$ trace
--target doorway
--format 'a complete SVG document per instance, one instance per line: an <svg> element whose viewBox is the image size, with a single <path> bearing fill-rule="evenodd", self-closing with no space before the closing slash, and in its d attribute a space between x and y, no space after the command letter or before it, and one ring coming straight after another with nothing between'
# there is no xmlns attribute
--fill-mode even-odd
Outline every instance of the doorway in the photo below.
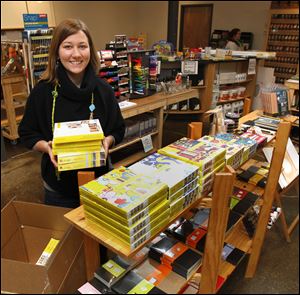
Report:
<svg viewBox="0 0 300 295"><path fill-rule="evenodd" d="M213 8L213 4L207 4L203 5L182 5L181 8L180 29L180 33L179 48L181 52L184 47L192 48L205 47L209 45L210 38L211 32L212 20Z"/></svg>

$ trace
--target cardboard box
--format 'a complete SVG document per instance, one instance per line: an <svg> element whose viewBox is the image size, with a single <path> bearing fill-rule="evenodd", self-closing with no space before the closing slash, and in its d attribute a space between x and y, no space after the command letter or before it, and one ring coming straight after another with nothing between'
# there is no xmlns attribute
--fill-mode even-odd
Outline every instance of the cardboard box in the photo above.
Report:
<svg viewBox="0 0 300 295"><path fill-rule="evenodd" d="M84 254L83 253L83 238L82 233L69 224L63 217L71 209L17 201L12 201L1 210L1 290L5 292L20 293L72 293L86 281ZM36 265L37 261L51 238L61 240L48 260L45 266Z"/></svg>

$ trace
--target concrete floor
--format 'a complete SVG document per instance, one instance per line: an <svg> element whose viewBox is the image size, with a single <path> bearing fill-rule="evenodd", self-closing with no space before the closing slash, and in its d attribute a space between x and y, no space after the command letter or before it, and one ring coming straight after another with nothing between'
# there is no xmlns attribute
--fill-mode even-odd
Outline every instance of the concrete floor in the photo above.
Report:
<svg viewBox="0 0 300 295"><path fill-rule="evenodd" d="M287 243L284 239L281 230L281 223L277 222L272 229L267 231L266 237L260 259L255 276L251 279L244 278L246 268L248 259L244 259L243 261L227 281L221 289L219 293L226 294L297 294L299 293L299 224L295 229L292 235L292 243ZM28 151L19 144L13 146L9 141L5 139L6 160L1 163L1 209L12 198L19 200L34 202L43 203L43 195L42 182L40 174L40 164L41 154L32 151ZM179 123L177 119L173 121L169 119L165 123L163 145L170 143L176 139L186 135L186 125ZM293 188L286 197L285 195L282 199L283 205L288 223L298 214L299 208L299 193Z"/></svg>

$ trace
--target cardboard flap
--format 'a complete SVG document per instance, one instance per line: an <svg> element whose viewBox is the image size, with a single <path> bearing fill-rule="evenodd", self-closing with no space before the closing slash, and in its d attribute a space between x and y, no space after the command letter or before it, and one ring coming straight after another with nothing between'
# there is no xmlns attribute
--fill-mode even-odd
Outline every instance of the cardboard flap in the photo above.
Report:
<svg viewBox="0 0 300 295"><path fill-rule="evenodd" d="M83 235L80 231L73 227L70 227L70 230L66 234L62 242L58 244L56 251L55 260L51 256L47 264L49 280L55 291L59 288L60 284L66 275L73 262L74 258L79 250L83 243Z"/></svg>
<svg viewBox="0 0 300 295"><path fill-rule="evenodd" d="M47 229L29 226L23 226L22 229L23 236L28 256L28 262L31 263L35 264L38 260L51 238L57 239L61 241L65 233L65 231L58 231L54 229ZM57 251L58 246L52 254L55 254L56 250Z"/></svg>
<svg viewBox="0 0 300 295"><path fill-rule="evenodd" d="M85 258L84 254L84 250L83 243L81 247L78 251L73 263L69 269L68 275L65 277L57 292L59 294L75 294L78 288L79 288L87 281L86 274Z"/></svg>
<svg viewBox="0 0 300 295"><path fill-rule="evenodd" d="M33 226L43 228L54 229L64 231L70 226L68 222L64 219L64 215L72 209L46 205L19 201L13 201L20 223L23 225Z"/></svg>
<svg viewBox="0 0 300 295"><path fill-rule="evenodd" d="M1 250L16 233L20 226L18 219L18 217L14 206L14 202L9 202L1 211Z"/></svg>
<svg viewBox="0 0 300 295"><path fill-rule="evenodd" d="M1 259L1 290L3 291L24 294L33 294L52 293L51 287L47 276L47 272L45 267L31 264L4 259ZM34 283L32 282L34 277Z"/></svg>
<svg viewBox="0 0 300 295"><path fill-rule="evenodd" d="M28 258L24 241L21 229L18 229L11 238L8 243L4 245L1 249L1 258L9 259L18 261L27 262L28 262Z"/></svg>

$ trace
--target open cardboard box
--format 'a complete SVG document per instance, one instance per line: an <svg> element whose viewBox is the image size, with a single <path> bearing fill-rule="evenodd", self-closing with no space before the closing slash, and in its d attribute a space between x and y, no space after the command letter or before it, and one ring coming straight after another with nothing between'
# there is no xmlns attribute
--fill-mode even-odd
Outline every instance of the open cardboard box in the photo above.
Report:
<svg viewBox="0 0 300 295"><path fill-rule="evenodd" d="M83 250L83 238L82 233L69 224L63 217L70 209L18 201L12 201L1 210L1 290L5 292L22 293L72 293L86 281L84 253ZM36 263L51 238L58 239L59 243L48 260L45 266L36 265Z"/></svg>

